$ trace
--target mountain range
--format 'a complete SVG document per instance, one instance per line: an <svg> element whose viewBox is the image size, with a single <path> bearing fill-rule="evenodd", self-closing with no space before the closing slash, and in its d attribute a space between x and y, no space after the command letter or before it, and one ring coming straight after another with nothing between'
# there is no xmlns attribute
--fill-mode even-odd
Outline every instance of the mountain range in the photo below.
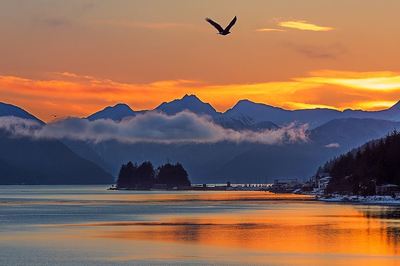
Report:
<svg viewBox="0 0 400 266"><path fill-rule="evenodd" d="M274 179L291 177L306 178L314 173L317 167L329 159L373 139L381 138L393 130L400 128L400 102L387 110L377 111L347 110L343 111L328 109L289 110L244 100L239 101L235 106L223 113L217 111L209 104L203 102L194 95L185 95L183 98L163 103L153 110L145 111L137 111L124 104L107 107L83 119L91 120L108 119L119 121L150 112L160 112L172 116L186 110L201 116L206 116L220 126L238 131L261 131L267 129L278 129L292 123L309 124L307 133L309 140L304 143L285 143L278 145L271 145L256 143L222 141L215 143L124 143L114 140L95 142L69 139L51 140L42 140L1 135L0 168L0 183L39 183L54 184L87 183L112 183L112 176L116 176L121 165L129 160L139 162L150 160L156 165L171 161L180 161L189 172L192 181L196 183L229 181L242 183L261 182L270 182ZM41 124L45 123L17 106L0 103L0 116L12 116L34 120ZM20 159L18 154L24 154Z"/></svg>
<svg viewBox="0 0 400 266"><path fill-rule="evenodd" d="M119 121L123 119L124 118L134 116L138 113L134 111L127 105L125 104L116 104L115 106L111 106L107 107L102 110L95 113L87 117L88 120L93 121L101 119L111 119L115 121Z"/></svg>
<svg viewBox="0 0 400 266"><path fill-rule="evenodd" d="M365 118L385 120L400 121L400 101L388 109L377 111L368 111L347 109L343 111L332 109L322 108L294 110L288 110L260 103L256 103L249 100L239 100L233 107L222 113L217 111L208 103L202 102L196 95L185 95L183 98L174 100L170 102L164 102L153 110L135 111L125 104L118 104L114 106L110 106L86 118L90 120L105 119L120 120L125 117L133 116L150 111L157 111L162 112L168 115L173 115L186 110L199 115L207 115L214 119L215 122L225 127L244 129L248 126L250 130L256 128L258 123L258 128L269 128L279 126L283 126L293 122L301 123L302 124L307 123L311 128L315 128L325 123L335 119L354 118Z"/></svg>
<svg viewBox="0 0 400 266"><path fill-rule="evenodd" d="M63 143L57 140L35 139L27 137L15 137L4 131L0 131L0 184L47 184L51 185L60 184L109 184L113 183L113 176L91 161L81 157L75 153Z"/></svg>
<svg viewBox="0 0 400 266"><path fill-rule="evenodd" d="M0 117L11 116L32 120L37 122L40 124L45 124L43 121L31 114L21 108L17 106L5 103L1 103L0 101Z"/></svg>

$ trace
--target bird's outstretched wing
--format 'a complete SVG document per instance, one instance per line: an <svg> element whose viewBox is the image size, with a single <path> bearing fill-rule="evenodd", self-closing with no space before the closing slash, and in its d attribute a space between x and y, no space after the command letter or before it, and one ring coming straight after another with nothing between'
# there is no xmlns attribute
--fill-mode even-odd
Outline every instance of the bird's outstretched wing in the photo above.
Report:
<svg viewBox="0 0 400 266"><path fill-rule="evenodd" d="M237 20L237 19L236 15L227 27L226 27L225 31L228 31L229 33L229 31L235 24Z"/></svg>
<svg viewBox="0 0 400 266"><path fill-rule="evenodd" d="M219 24L209 18L206 18L206 21L216 28L219 32L223 32L224 30Z"/></svg>

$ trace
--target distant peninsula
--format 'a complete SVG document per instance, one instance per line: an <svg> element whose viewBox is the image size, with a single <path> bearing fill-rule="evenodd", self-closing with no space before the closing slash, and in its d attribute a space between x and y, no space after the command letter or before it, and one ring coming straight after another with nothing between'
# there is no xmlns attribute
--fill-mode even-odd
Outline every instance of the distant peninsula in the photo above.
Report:
<svg viewBox="0 0 400 266"><path fill-rule="evenodd" d="M326 193L335 193L361 195L372 195L381 193L381 187L390 185L393 188L400 185L400 133L396 131L384 138L376 141L370 142L358 149L341 156L334 160L327 163L321 171L329 173L332 178L326 188Z"/></svg>
<svg viewBox="0 0 400 266"><path fill-rule="evenodd" d="M322 167L319 168L316 175L310 182L314 188L313 193L315 193L320 200L338 202L349 202L371 204L400 204L400 133L395 130L384 138L369 142L362 146L338 157L328 162Z"/></svg>

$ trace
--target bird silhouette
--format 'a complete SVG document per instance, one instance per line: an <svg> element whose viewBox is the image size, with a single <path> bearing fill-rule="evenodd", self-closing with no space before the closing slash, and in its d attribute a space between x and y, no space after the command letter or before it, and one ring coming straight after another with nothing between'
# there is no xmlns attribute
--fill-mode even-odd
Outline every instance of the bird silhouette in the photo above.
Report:
<svg viewBox="0 0 400 266"><path fill-rule="evenodd" d="M216 28L218 30L218 34L223 35L223 36L227 35L231 33L230 30L235 24L237 20L237 17L235 16L228 26L225 29L220 25L216 22L209 18L206 18L206 21Z"/></svg>

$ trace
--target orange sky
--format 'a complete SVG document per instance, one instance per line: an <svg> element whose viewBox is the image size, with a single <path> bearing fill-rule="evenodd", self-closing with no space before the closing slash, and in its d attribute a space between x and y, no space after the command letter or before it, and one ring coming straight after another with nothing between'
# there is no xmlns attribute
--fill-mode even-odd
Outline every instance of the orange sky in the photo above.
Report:
<svg viewBox="0 0 400 266"><path fill-rule="evenodd" d="M85 116L106 106L121 102L129 103L134 110L154 108L161 102L181 97L185 94L196 94L222 112L243 98L291 109L317 107L379 109L388 107L400 100L400 23L397 12L400 8L400 2L396 0L351 0L345 1L323 0L273 0L227 1L140 0L94 1L89 0L53 1L23 1L5 0L0 2L0 101L20 105L46 121L54 116ZM229 36L221 37L203 20L210 16L223 24L228 23L235 14L239 20Z"/></svg>

